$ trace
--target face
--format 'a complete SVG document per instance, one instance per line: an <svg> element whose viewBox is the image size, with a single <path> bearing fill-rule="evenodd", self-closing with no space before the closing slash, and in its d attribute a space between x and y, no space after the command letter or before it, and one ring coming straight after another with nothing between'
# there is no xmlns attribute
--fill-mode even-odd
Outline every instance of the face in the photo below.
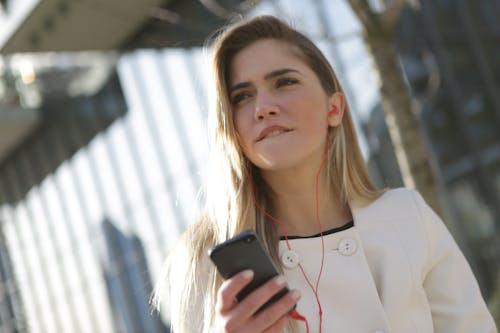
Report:
<svg viewBox="0 0 500 333"><path fill-rule="evenodd" d="M296 167L304 163L314 163L322 160L326 142L328 126L337 126L341 120L343 109L343 99L340 92L328 97L316 75L292 50L288 43L267 39L253 43L236 54L230 65L229 80L229 97L231 102L234 122L240 144L246 157L262 170L277 170ZM334 115L327 115L334 104L338 112Z"/></svg>

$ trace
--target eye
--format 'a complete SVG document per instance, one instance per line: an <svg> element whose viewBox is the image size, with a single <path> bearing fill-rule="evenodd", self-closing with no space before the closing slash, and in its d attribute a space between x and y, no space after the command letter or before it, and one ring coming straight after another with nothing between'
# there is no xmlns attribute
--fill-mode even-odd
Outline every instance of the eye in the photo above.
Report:
<svg viewBox="0 0 500 333"><path fill-rule="evenodd" d="M231 98L231 104L236 105L240 103L246 99L250 97L252 97L252 95L250 92L246 91L242 91L233 95Z"/></svg>
<svg viewBox="0 0 500 333"><path fill-rule="evenodd" d="M284 77L283 78L279 78L276 82L276 87L281 87L293 85L299 82L298 80L294 78Z"/></svg>
<svg viewBox="0 0 500 333"><path fill-rule="evenodd" d="M240 103L247 98L251 97L251 94L245 91L243 91L233 95L230 100L231 102L231 104L236 105Z"/></svg>

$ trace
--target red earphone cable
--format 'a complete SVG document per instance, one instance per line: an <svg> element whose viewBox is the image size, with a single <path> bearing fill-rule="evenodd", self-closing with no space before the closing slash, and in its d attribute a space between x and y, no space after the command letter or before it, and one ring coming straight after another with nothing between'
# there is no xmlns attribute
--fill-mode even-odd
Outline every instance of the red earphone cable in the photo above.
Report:
<svg viewBox="0 0 500 333"><path fill-rule="evenodd" d="M309 333L309 327L307 319L303 316L299 314L296 310L292 310L289 315L294 319L297 320L303 321L306 327L306 333Z"/></svg>

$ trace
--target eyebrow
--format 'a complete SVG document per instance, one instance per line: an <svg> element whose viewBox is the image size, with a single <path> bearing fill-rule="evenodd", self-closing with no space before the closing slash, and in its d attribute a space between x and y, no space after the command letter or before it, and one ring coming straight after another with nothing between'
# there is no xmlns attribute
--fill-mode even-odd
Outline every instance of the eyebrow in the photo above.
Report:
<svg viewBox="0 0 500 333"><path fill-rule="evenodd" d="M265 75L264 78L265 80L269 80L275 77L288 73L293 72L297 73L301 73L297 70L289 68L284 68L282 69L275 70ZM247 82L241 82L236 84L229 89L229 95L234 91L240 89L250 86L250 82L246 81Z"/></svg>

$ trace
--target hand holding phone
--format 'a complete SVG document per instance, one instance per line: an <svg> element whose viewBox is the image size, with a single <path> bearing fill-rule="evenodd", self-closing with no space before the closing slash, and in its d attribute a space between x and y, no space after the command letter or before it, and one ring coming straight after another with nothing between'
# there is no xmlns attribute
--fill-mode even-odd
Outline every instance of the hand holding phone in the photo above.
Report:
<svg viewBox="0 0 500 333"><path fill-rule="evenodd" d="M262 244L259 238L254 231L249 230L243 232L232 238L214 247L209 250L209 255L211 259L216 266L218 271L225 280L242 271L249 269L253 271L254 275L253 280L238 293L236 297L239 302L253 291L275 276L280 274ZM262 306L258 309L257 313L278 300L290 290L286 286L273 296Z"/></svg>

